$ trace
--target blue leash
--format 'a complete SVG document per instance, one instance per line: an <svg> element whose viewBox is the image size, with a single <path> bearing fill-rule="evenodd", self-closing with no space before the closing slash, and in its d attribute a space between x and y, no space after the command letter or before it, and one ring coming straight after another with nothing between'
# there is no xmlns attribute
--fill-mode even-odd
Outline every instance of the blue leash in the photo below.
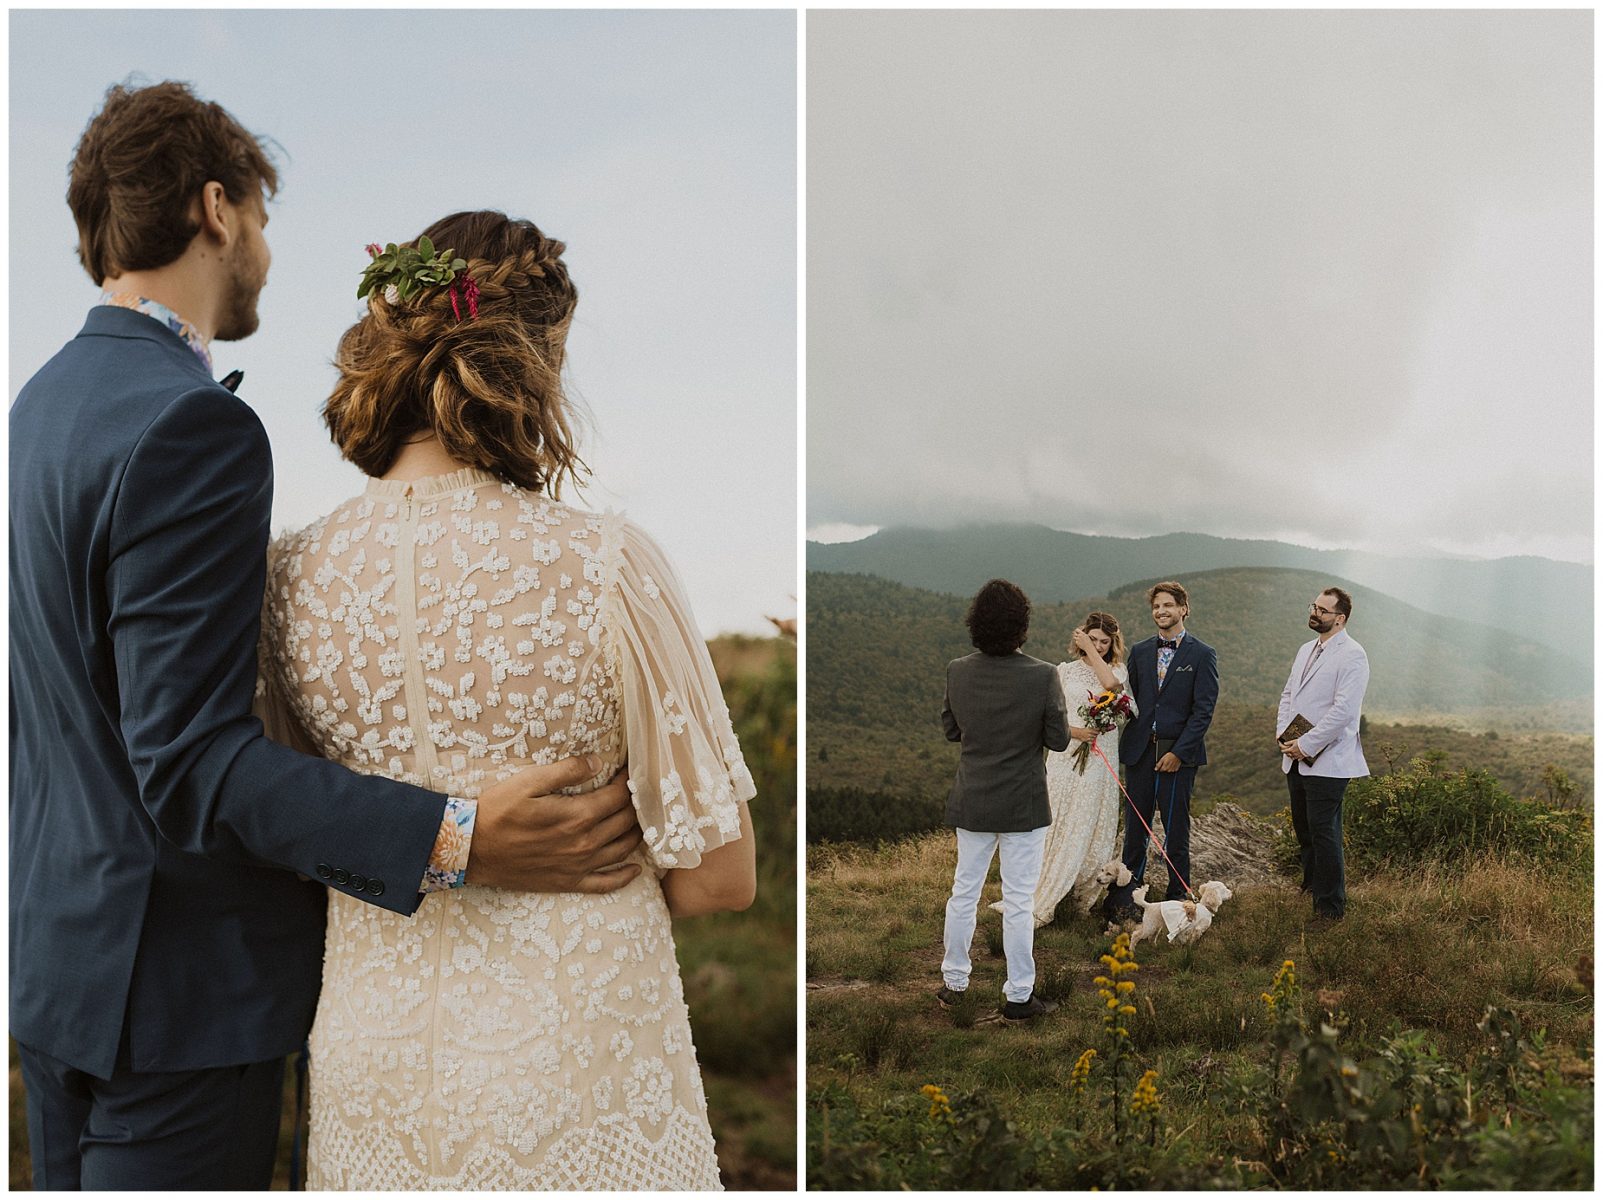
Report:
<svg viewBox="0 0 1603 1200"><path fill-rule="evenodd" d="M1162 850L1166 851L1167 842L1172 836L1172 812L1177 797L1178 779L1178 771L1171 774L1171 795L1168 807L1164 814L1165 834L1163 841L1159 843ZM1159 806L1162 774L1154 772L1154 809L1155 815ZM1145 838L1144 836L1141 858L1144 873L1146 855ZM1191 889L1188 881L1181 879L1182 885L1190 895ZM1152 833L1152 839L1156 841L1156 834ZM1167 863L1168 857L1165 852L1164 856Z"/></svg>
<svg viewBox="0 0 1603 1200"><path fill-rule="evenodd" d="M289 1190L303 1190L301 1165L303 1149L303 1138L306 1128L309 1045L303 1043L295 1062L295 1104L289 1176Z"/></svg>

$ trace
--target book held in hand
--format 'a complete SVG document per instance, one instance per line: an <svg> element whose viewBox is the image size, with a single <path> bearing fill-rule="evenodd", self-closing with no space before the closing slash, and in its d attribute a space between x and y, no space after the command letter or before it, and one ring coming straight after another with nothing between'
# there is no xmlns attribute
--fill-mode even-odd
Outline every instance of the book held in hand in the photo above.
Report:
<svg viewBox="0 0 1603 1200"><path fill-rule="evenodd" d="M1313 723L1298 712L1278 736L1277 741L1285 743L1299 738L1313 728ZM1306 757L1306 761L1314 762L1323 751L1322 747L1321 750Z"/></svg>

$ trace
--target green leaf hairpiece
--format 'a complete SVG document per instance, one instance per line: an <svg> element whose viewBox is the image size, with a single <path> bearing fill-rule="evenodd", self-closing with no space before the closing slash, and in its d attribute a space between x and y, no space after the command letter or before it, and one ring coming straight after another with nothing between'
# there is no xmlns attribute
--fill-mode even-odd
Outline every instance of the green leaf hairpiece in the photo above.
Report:
<svg viewBox="0 0 1603 1200"><path fill-rule="evenodd" d="M467 262L455 256L453 248L437 252L429 237L419 237L416 247L398 247L393 241L381 249L376 242L365 247L371 260L363 271L357 294L359 300L377 288L391 304L405 299L426 288L445 285L454 285L457 274L466 270Z"/></svg>

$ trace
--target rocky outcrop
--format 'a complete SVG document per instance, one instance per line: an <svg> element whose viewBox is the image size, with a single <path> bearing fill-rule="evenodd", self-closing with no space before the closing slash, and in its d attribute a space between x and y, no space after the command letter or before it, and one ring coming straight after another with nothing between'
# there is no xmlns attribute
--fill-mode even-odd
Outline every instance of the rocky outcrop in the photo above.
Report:
<svg viewBox="0 0 1603 1200"><path fill-rule="evenodd" d="M1191 885L1196 888L1208 880L1219 879L1235 890L1242 887L1285 882L1287 878L1277 865L1275 846L1277 835L1276 826L1269 820L1252 815L1233 803L1220 802L1205 814L1193 817L1191 828ZM1150 848L1147 878L1157 892L1159 881L1167 878L1167 868L1155 845ZM1160 821L1155 828L1159 836L1165 835Z"/></svg>

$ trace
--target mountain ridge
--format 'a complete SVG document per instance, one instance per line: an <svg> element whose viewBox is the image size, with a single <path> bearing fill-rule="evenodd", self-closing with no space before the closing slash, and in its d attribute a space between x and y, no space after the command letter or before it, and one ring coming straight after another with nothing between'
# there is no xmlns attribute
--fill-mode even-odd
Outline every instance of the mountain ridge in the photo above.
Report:
<svg viewBox="0 0 1603 1200"><path fill-rule="evenodd" d="M1182 532L1127 538L1055 530L1041 524L990 523L940 529L912 526L891 526L856 542L806 544L808 572L871 574L918 589L959 596L971 595L986 579L999 576L1014 580L1037 602L1057 603L1107 593L1134 580L1173 578L1233 567L1271 567L1324 572L1336 579L1353 580L1432 614L1514 630L1553 649L1570 650L1578 643L1591 645L1592 625L1592 567L1538 556L1512 556L1495 559L1398 557L1353 550L1322 550L1269 539L1237 539Z"/></svg>

